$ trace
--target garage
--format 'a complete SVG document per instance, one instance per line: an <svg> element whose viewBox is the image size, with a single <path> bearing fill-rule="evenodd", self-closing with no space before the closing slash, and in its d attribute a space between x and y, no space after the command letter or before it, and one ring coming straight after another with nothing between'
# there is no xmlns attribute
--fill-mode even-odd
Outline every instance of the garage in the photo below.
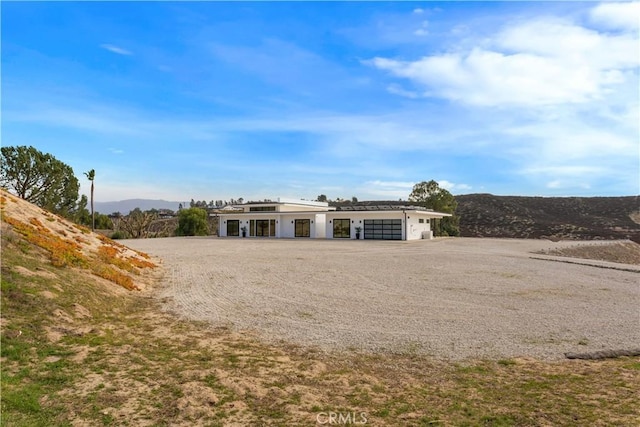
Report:
<svg viewBox="0 0 640 427"><path fill-rule="evenodd" d="M383 240L402 240L402 219L364 219L364 239Z"/></svg>

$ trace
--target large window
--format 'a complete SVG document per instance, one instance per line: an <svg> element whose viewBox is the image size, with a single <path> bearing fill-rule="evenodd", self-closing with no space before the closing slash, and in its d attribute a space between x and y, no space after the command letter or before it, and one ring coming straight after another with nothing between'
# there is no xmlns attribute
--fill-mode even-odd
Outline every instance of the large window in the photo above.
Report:
<svg viewBox="0 0 640 427"><path fill-rule="evenodd" d="M268 220L255 220L255 236L260 237L274 237L276 234L276 228L275 219Z"/></svg>
<svg viewBox="0 0 640 427"><path fill-rule="evenodd" d="M256 207L250 207L249 210L250 212L267 211L276 211L276 207L274 206L260 206Z"/></svg>
<svg viewBox="0 0 640 427"><path fill-rule="evenodd" d="M333 238L350 238L350 219L333 219Z"/></svg>
<svg viewBox="0 0 640 427"><path fill-rule="evenodd" d="M239 236L239 220L227 220L227 236Z"/></svg>
<svg viewBox="0 0 640 427"><path fill-rule="evenodd" d="M367 239L392 240L402 240L402 219L377 219L375 220L364 220L364 238Z"/></svg>
<svg viewBox="0 0 640 427"><path fill-rule="evenodd" d="M310 220L308 219L296 219L295 222L295 237L310 237Z"/></svg>

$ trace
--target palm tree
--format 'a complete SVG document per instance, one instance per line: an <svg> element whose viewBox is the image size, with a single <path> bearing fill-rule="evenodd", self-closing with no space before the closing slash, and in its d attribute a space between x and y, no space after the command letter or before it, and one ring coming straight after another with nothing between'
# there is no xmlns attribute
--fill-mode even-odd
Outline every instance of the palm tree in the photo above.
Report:
<svg viewBox="0 0 640 427"><path fill-rule="evenodd" d="M92 225L92 230L95 230L95 225L94 204L94 187L95 171L96 170L92 169L90 171L86 172L85 173L87 179L91 181L91 205Z"/></svg>

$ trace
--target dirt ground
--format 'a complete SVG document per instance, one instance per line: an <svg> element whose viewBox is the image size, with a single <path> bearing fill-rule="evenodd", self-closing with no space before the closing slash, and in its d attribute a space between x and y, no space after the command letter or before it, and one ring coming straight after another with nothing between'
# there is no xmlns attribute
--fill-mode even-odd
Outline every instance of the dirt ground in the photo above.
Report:
<svg viewBox="0 0 640 427"><path fill-rule="evenodd" d="M536 240L458 238L429 241L401 242L226 239L208 237L131 240L124 244L163 258L166 275L155 295L164 301L164 308L187 318L254 332L267 341L285 341L328 350L357 350L398 353L420 353L443 359L531 357L547 360L561 359L564 352L580 352L637 347L640 337L638 306L640 302L639 266L570 258L573 263L549 262L570 259L551 255L537 256L533 252L551 252L577 246L575 242L555 242Z"/></svg>

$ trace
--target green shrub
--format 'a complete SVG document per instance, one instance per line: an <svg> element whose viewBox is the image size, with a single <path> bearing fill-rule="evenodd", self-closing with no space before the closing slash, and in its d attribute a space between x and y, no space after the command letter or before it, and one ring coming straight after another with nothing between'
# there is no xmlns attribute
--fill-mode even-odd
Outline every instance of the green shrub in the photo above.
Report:
<svg viewBox="0 0 640 427"><path fill-rule="evenodd" d="M114 240L121 239L125 239L127 236L121 231L116 231L109 237Z"/></svg>

